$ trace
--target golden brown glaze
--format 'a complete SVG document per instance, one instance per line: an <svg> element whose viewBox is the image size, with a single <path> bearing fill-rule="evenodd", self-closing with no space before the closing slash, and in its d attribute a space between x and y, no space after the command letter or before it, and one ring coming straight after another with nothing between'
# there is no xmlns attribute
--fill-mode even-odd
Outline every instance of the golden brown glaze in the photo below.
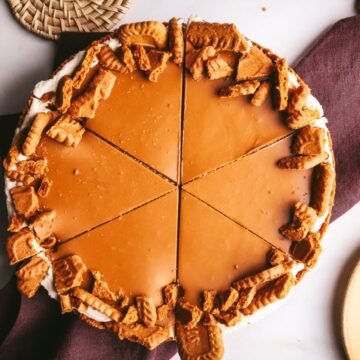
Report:
<svg viewBox="0 0 360 360"><path fill-rule="evenodd" d="M261 239L186 192L182 192L181 203L180 226L179 261L178 267L179 281L185 290L185 298L196 305L199 301L199 296L203 290L213 289L218 290L226 290L235 279L266 269L266 255L271 246Z"/></svg>
<svg viewBox="0 0 360 360"><path fill-rule="evenodd" d="M254 149L277 139L290 132L283 124L280 114L274 110L269 99L260 107L253 106L248 97L244 96L233 98L220 99L217 93L220 88L230 85L227 79L196 81L186 75L186 92L184 125L183 162L183 171L182 182L184 183L195 177L200 175L225 163L235 159Z"/></svg>
<svg viewBox="0 0 360 360"><path fill-rule="evenodd" d="M181 114L182 80L182 70L174 64L168 61L167 68L156 83L150 82L144 75L137 71L130 74L115 73L117 77L117 81L108 100L101 103L97 110L95 118L87 122L87 127L157 170L173 180L178 182L178 167Z"/></svg>
<svg viewBox="0 0 360 360"><path fill-rule="evenodd" d="M284 250L288 250L291 242L284 239L278 230L281 226L289 222L292 207L298 201L308 204L311 181L312 170L287 170L277 167L276 162L283 157L290 155L291 136L262 150L244 157L184 186L186 190L198 197L276 246Z"/></svg>
<svg viewBox="0 0 360 360"><path fill-rule="evenodd" d="M58 258L73 254L79 255L88 268L100 271L111 289L116 292L122 289L128 296L145 295L152 296L158 305L162 300L161 292L162 288L176 279L177 218L178 198L178 193L176 190L164 196L124 215L76 238L60 245L54 256Z"/></svg>
<svg viewBox="0 0 360 360"><path fill-rule="evenodd" d="M124 213L170 191L174 188L170 183L106 143L94 135L87 131L84 135L82 140L77 148L68 147L44 136L36 153L47 158L49 168L48 177L53 183L49 195L41 199L40 204L56 211L56 219L54 225L54 232L60 240L65 240Z"/></svg>

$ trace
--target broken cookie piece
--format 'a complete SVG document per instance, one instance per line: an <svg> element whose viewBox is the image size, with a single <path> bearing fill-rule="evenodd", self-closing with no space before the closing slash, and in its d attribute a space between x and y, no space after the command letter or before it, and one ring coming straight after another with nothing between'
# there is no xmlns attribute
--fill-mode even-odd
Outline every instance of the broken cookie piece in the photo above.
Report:
<svg viewBox="0 0 360 360"><path fill-rule="evenodd" d="M80 300L85 304L92 307L100 312L114 321L118 322L121 318L121 314L118 310L104 302L99 299L92 294L83 289L79 288L80 287L75 287L72 292L72 295Z"/></svg>
<svg viewBox="0 0 360 360"><path fill-rule="evenodd" d="M120 58L122 62L123 62L127 69L130 73L136 70L137 68L135 59L133 55L133 53L130 47L126 46L124 46L120 48L119 53Z"/></svg>
<svg viewBox="0 0 360 360"><path fill-rule="evenodd" d="M287 262L285 263L281 263L265 270L254 275L249 276L239 280L235 281L232 286L237 290L240 291L260 285L278 278L283 275L288 271L289 271L292 266L292 262Z"/></svg>
<svg viewBox="0 0 360 360"><path fill-rule="evenodd" d="M305 103L307 98L310 93L310 90L308 86L304 84L300 84L298 87L293 90L292 90L290 98L288 104L287 108L287 112L290 114L294 113L294 112L303 110Z"/></svg>
<svg viewBox="0 0 360 360"><path fill-rule="evenodd" d="M56 214L55 210L45 210L35 216L29 223L29 228L33 230L39 240L42 241L46 239L51 235L53 231Z"/></svg>
<svg viewBox="0 0 360 360"><path fill-rule="evenodd" d="M110 96L111 92L116 80L116 76L108 70L100 69L94 77L87 89L85 93L81 95L73 101L70 107L68 112L74 119L83 118L88 118L90 119L94 117L100 100L106 99Z"/></svg>
<svg viewBox="0 0 360 360"><path fill-rule="evenodd" d="M285 57L281 59L278 59L275 63L275 73L274 79L275 81L274 92L273 96L275 109L279 111L285 111L288 105L288 68Z"/></svg>
<svg viewBox="0 0 360 360"><path fill-rule="evenodd" d="M45 277L50 267L50 263L43 258L39 256L35 256L23 266L16 272L17 280L17 287L23 294L29 298L33 297L35 295L41 284L41 282Z"/></svg>
<svg viewBox="0 0 360 360"><path fill-rule="evenodd" d="M175 307L179 293L179 288L177 284L173 283L166 285L163 290L165 304L169 305L170 309L171 308Z"/></svg>
<svg viewBox="0 0 360 360"><path fill-rule="evenodd" d="M107 283L104 279L104 276L99 271L95 270L91 270L91 273L94 279L94 282L92 290L92 294L102 300L114 306L117 300L117 297L110 289Z"/></svg>
<svg viewBox="0 0 360 360"><path fill-rule="evenodd" d="M42 158L40 159L28 160L18 161L13 165L12 169L6 170L6 174L11 180L19 182L25 185L30 185L36 180L40 179L44 174L47 169L47 160Z"/></svg>
<svg viewBox="0 0 360 360"><path fill-rule="evenodd" d="M18 232L21 228L25 226L24 218L22 216L14 215L9 218L9 221L7 231L12 232Z"/></svg>
<svg viewBox="0 0 360 360"><path fill-rule="evenodd" d="M214 311L214 317L221 323L229 327L234 326L240 322L242 316L241 312L237 309L236 308L232 308L228 310L223 312L221 311Z"/></svg>
<svg viewBox="0 0 360 360"><path fill-rule="evenodd" d="M283 262L287 262L290 260L288 256L286 254L279 250L275 248L273 248L268 252L267 256L268 262L273 266L277 265Z"/></svg>
<svg viewBox="0 0 360 360"><path fill-rule="evenodd" d="M152 350L162 343L173 338L174 329L172 325L163 326L159 326L149 327L139 323L129 325L120 323L118 330L118 335L119 339L126 339L137 342L151 350Z"/></svg>
<svg viewBox="0 0 360 360"><path fill-rule="evenodd" d="M272 284L270 284L259 290L259 291L255 296L251 304L246 308L242 310L242 313L246 315L250 315L267 305L274 302L279 299L284 298L289 292L291 288L295 283L295 280L292 274L290 272L283 275Z"/></svg>
<svg viewBox="0 0 360 360"><path fill-rule="evenodd" d="M41 180L41 181L37 190L37 194L38 196L43 198L47 196L49 193L52 183L52 182L48 177L44 176Z"/></svg>
<svg viewBox="0 0 360 360"><path fill-rule="evenodd" d="M249 52L240 57L237 68L236 81L241 81L257 79L267 77L271 75L274 69L274 65L271 59L266 55L256 46L252 46Z"/></svg>
<svg viewBox="0 0 360 360"><path fill-rule="evenodd" d="M150 327L155 325L157 318L157 313L155 305L152 298L148 296L137 296L136 299L136 304L139 316L139 318L143 321L145 325Z"/></svg>
<svg viewBox="0 0 360 360"><path fill-rule="evenodd" d="M148 55L150 62L150 69L146 73L149 80L153 82L157 82L159 77L165 70L167 66L167 62L171 56L171 53L167 52L152 50L148 53Z"/></svg>
<svg viewBox="0 0 360 360"><path fill-rule="evenodd" d="M65 114L60 117L56 122L46 133L46 135L55 140L67 146L76 147L80 142L85 131L85 128L77 121L73 119L70 114Z"/></svg>
<svg viewBox="0 0 360 360"><path fill-rule="evenodd" d="M61 308L61 313L63 314L67 313L71 313L73 309L72 306L71 302L71 298L69 294L61 294L63 295L59 295L59 299Z"/></svg>
<svg viewBox="0 0 360 360"><path fill-rule="evenodd" d="M97 45L90 47L86 52L82 61L76 70L72 78L73 82L73 88L76 89L80 89L84 83L85 80L89 72L92 65L96 59L97 55L100 51L100 47Z"/></svg>
<svg viewBox="0 0 360 360"><path fill-rule="evenodd" d="M39 207L38 197L37 196L34 187L30 186L21 186L10 189L10 192L15 209L17 213L27 218L28 218L35 214Z"/></svg>
<svg viewBox="0 0 360 360"><path fill-rule="evenodd" d="M226 61L217 56L217 57L211 59L206 62L206 68L207 76L212 80L223 78L232 75L233 71L233 70L228 64Z"/></svg>
<svg viewBox="0 0 360 360"><path fill-rule="evenodd" d="M6 249L9 260L10 265L13 265L19 262L29 258L38 253L42 250L38 243L36 238L33 232L28 228L22 228L19 232L15 233L8 238L6 244Z"/></svg>
<svg viewBox="0 0 360 360"><path fill-rule="evenodd" d="M78 255L71 255L56 261L53 263L54 279L54 284L57 291L60 294L64 293L75 287L80 286L83 280L83 275L86 270L86 266Z"/></svg>
<svg viewBox="0 0 360 360"><path fill-rule="evenodd" d="M192 21L188 27L187 32L187 39L194 47L199 48L211 46L216 50L227 50L237 52L243 52L247 50L249 45L247 40L242 36L234 24L225 24L202 22L198 22Z"/></svg>
<svg viewBox="0 0 360 360"><path fill-rule="evenodd" d="M226 311L230 309L238 299L239 295L238 291L232 287L229 288L229 289L220 294L220 311Z"/></svg>
<svg viewBox="0 0 360 360"><path fill-rule="evenodd" d="M331 163L322 163L315 167L314 176L313 175L312 185L311 206L317 211L318 216L322 216L326 214L331 206L330 202L332 197L332 193L334 189L335 178L335 174L332 167Z"/></svg>
<svg viewBox="0 0 360 360"><path fill-rule="evenodd" d="M99 62L104 68L122 73L124 74L128 72L128 68L122 63L111 48L107 45L103 45L98 55Z"/></svg>
<svg viewBox="0 0 360 360"><path fill-rule="evenodd" d="M326 136L326 130L318 127L307 126L299 130L294 139L292 146L292 152L296 154L305 155L319 155L325 153Z"/></svg>
<svg viewBox="0 0 360 360"><path fill-rule="evenodd" d="M308 233L313 227L317 219L317 214L315 209L301 202L297 202L294 207L294 212L290 223L283 226L279 229L280 233L286 238L290 240L296 241L300 241L305 238Z"/></svg>
<svg viewBox="0 0 360 360"><path fill-rule="evenodd" d="M217 295L217 291L215 290L204 290L202 296L203 294L203 298L202 307L204 312L206 312L210 313L213 309L215 305L215 300Z"/></svg>
<svg viewBox="0 0 360 360"><path fill-rule="evenodd" d="M329 155L325 152L315 155L296 155L283 158L278 161L277 164L281 169L287 169L304 170L313 168L327 160L328 156Z"/></svg>
<svg viewBox="0 0 360 360"><path fill-rule="evenodd" d="M138 69L144 71L149 71L151 68L150 60L148 56L144 47L140 45L136 45L134 48L133 53L136 64Z"/></svg>
<svg viewBox="0 0 360 360"><path fill-rule="evenodd" d="M286 122L287 126L292 129L296 130L313 123L321 117L320 111L316 109L303 109L299 111L294 111L287 117Z"/></svg>
<svg viewBox="0 0 360 360"><path fill-rule="evenodd" d="M127 310L124 317L121 322L124 324L132 324L137 322L139 318L138 310L137 309L134 305L130 305Z"/></svg>
<svg viewBox="0 0 360 360"><path fill-rule="evenodd" d="M298 242L293 242L290 251L291 255L297 260L303 262L307 266L311 268L315 266L320 255L322 250L320 243L320 233L308 233L308 235L302 240Z"/></svg>
<svg viewBox="0 0 360 360"><path fill-rule="evenodd" d="M249 80L251 81L246 81L220 89L219 94L220 98L228 98L241 96L253 94L257 89L261 83L257 80Z"/></svg>
<svg viewBox="0 0 360 360"><path fill-rule="evenodd" d="M67 75L66 74L59 82L56 93L56 108L59 113L64 113L68 110L70 106L73 93L73 81L71 77Z"/></svg>
<svg viewBox="0 0 360 360"><path fill-rule="evenodd" d="M271 91L271 84L267 81L263 81L257 89L253 96L251 100L251 102L254 106L259 107L265 102L269 95Z"/></svg>
<svg viewBox="0 0 360 360"><path fill-rule="evenodd" d="M202 312L197 306L185 301L185 300L181 299L178 303L177 312L176 311L177 317L187 328L194 328L199 322L202 316Z"/></svg>
<svg viewBox="0 0 360 360"><path fill-rule="evenodd" d="M169 22L169 40L168 38L169 46L169 50L172 52L173 56L173 62L178 65L180 65L183 63L184 49L184 37L183 33L182 26L174 16Z"/></svg>
<svg viewBox="0 0 360 360"><path fill-rule="evenodd" d="M257 290L256 286L254 286L252 287L240 290L239 292L239 296L235 306L237 310L241 310L246 308L250 305L253 300L253 299L256 294Z"/></svg>
<svg viewBox="0 0 360 360"><path fill-rule="evenodd" d="M196 52L196 56L194 60L190 66L189 64L189 70L195 80L197 80L201 79L205 69L205 62L216 55L216 53L215 49L211 46L207 46L203 48L198 52Z"/></svg>

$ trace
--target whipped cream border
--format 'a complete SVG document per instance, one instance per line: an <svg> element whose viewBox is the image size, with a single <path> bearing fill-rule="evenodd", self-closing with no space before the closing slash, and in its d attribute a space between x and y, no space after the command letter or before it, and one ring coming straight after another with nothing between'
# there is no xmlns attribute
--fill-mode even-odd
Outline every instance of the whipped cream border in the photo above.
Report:
<svg viewBox="0 0 360 360"><path fill-rule="evenodd" d="M75 54L71 59L64 63L49 79L38 82L35 86L32 94L30 106L24 117L23 121L20 127L16 129L15 135L28 126L38 112L49 112L48 103L40 100L43 95L49 92L55 92L61 78L66 75L71 75L79 65L87 50L82 50ZM243 316L241 321L235 327L229 327L219 324L226 332L235 330L240 326L246 326L256 322L265 317L281 306L295 290L293 285L287 297L283 299L279 299L250 315ZM326 125L327 119L323 117L324 113L322 106L319 102L313 95L309 94L306 100L306 107L310 109L315 109L319 110L321 117L312 126L320 127L326 130L326 144L325 149L329 156L328 161L333 165L333 157L329 141L329 133ZM44 249L37 242L34 245L38 251L37 255L43 257L50 265L46 276L41 282L41 286L46 290L51 298L58 300L59 296L54 285L54 278L52 264L48 257L44 253ZM11 199L10 190L21 183L10 180L5 174L5 184L6 204L9 217L14 215L15 211ZM113 321L108 317L90 306L88 306L86 311L80 311L74 308L78 312L98 322L106 322ZM122 46L117 38L113 34L110 38L98 45L101 46L107 45L114 51ZM295 88L300 85L295 74L288 70L289 80L289 88ZM329 207L324 216L318 219L312 230L314 232L318 231L326 220L329 213ZM295 277L298 272L304 269L304 264L295 261L291 271ZM188 21L189 24L194 21L203 21L199 16L191 16ZM248 38L248 47L245 53L249 52L254 45ZM26 160L29 158L20 153L18 160ZM98 60L96 58L91 67L98 65ZM22 226L26 226L25 222Z"/></svg>
<svg viewBox="0 0 360 360"><path fill-rule="evenodd" d="M86 50L82 50L78 52L69 60L63 63L57 71L48 79L37 83L33 91L33 96L39 99L45 94L49 92L55 92L57 88L59 82L63 76L67 75L71 75L79 65L86 54ZM114 51L122 46L118 39L114 37L116 34L112 34L110 38L103 42L98 44L100 47L106 45L107 45ZM96 57L90 67L94 67L98 64L98 60Z"/></svg>
<svg viewBox="0 0 360 360"><path fill-rule="evenodd" d="M30 125L37 113L42 112L49 112L48 103L39 99L45 94L52 91L55 91L61 78L66 75L71 75L80 63L85 54L85 49L75 54L72 58L62 65L60 69L49 79L37 83L34 88L33 93L29 101L30 106L29 106L21 124L15 131L15 136L22 130L30 126ZM41 282L41 286L45 289L50 297L58 301L59 297L54 285L54 278L51 260L44 253L45 249L40 246L35 240L33 244L37 252L37 255L46 260L50 265L47 273L45 277ZM4 174L5 184L5 189L6 205L9 218L10 217L16 214L12 201L10 193L10 189L23 184L20 182L12 181ZM113 321L108 317L90 306L88 306L87 310L81 313L94 320L100 322L106 322ZM99 46L107 45L114 51L122 46L118 39L111 37L102 43L99 43ZM26 160L29 158L21 153L17 159L20 160ZM91 65L91 67L97 66L99 60L95 59L95 60ZM28 226L27 225L26 221L22 225L22 227ZM74 308L74 310L78 311L80 310Z"/></svg>

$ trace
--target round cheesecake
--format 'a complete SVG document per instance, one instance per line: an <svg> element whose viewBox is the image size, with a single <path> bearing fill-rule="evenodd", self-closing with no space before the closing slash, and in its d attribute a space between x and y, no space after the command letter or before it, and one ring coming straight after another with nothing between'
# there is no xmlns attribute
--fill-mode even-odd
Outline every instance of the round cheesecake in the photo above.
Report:
<svg viewBox="0 0 360 360"><path fill-rule="evenodd" d="M152 21L122 25L118 30L95 42L63 63L50 78L36 85L20 120L12 146L4 160L5 178L10 234L6 246L10 264L21 264L16 273L19 290L28 297L33 297L42 285L59 304L63 313L76 312L84 321L97 328L114 332L119 338L137 342L152 349L165 341L177 339L182 359L220 359L224 352L221 334L223 329L250 322L281 301L316 263L321 251L321 240L329 223L335 190L335 167L331 140L323 110L308 86L287 64L286 60L246 38L233 24L208 23L196 18L186 23L174 18L167 23Z"/></svg>

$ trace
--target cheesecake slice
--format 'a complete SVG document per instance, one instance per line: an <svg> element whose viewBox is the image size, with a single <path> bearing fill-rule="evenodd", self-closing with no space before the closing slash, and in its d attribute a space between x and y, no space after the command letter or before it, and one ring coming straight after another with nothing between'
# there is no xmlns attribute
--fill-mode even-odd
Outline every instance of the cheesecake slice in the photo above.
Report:
<svg viewBox="0 0 360 360"><path fill-rule="evenodd" d="M54 224L53 232L60 241L64 241L140 206L173 190L174 186L169 182L123 153L119 151L88 131L84 135L81 142L77 148L67 147L47 137L43 137L38 147L37 155L46 158L48 162L48 168L47 177L52 184L49 193L46 197L40 197L40 206L55 210L57 214Z"/></svg>
<svg viewBox="0 0 360 360"><path fill-rule="evenodd" d="M312 173L312 169L304 170L285 170L278 167L277 162L281 159L290 155L290 147L293 138L289 137L257 152L247 155L232 163L184 185L184 189L256 234L278 248L288 251L292 242L283 237L279 231L280 227L289 222L292 208L298 200L308 205L310 200Z"/></svg>

